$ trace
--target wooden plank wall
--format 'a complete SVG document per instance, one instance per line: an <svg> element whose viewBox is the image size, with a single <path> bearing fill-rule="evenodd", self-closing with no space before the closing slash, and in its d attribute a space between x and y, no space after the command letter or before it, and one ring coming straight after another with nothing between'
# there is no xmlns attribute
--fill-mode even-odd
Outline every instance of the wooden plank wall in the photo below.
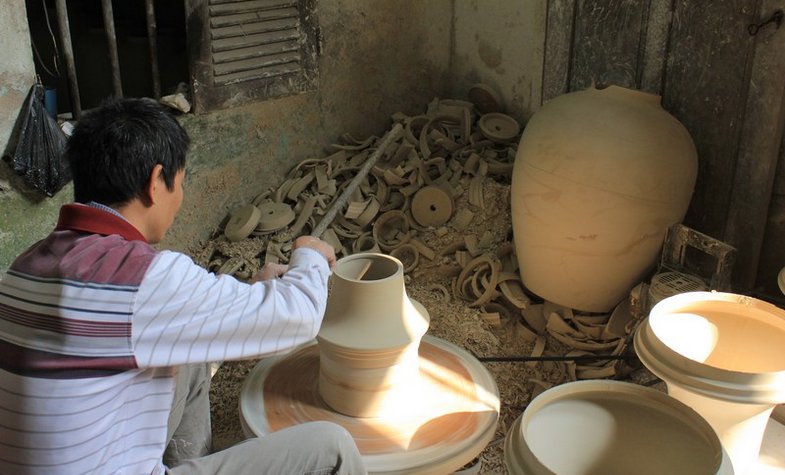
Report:
<svg viewBox="0 0 785 475"><path fill-rule="evenodd" d="M663 91L663 106L681 121L691 133L699 154L699 173L693 198L685 220L686 225L737 247L724 233L728 224L729 213L751 60L753 40L745 29L753 17L747 9L752 2L745 0L718 0L712 9L708 9L694 1L680 0L675 5ZM734 273L744 270L746 258L738 254Z"/></svg>
<svg viewBox="0 0 785 475"><path fill-rule="evenodd" d="M778 284L778 274L785 265L783 261L783 248L785 248L785 139L780 143L779 159L777 165L766 224L766 230L760 256L759 267L757 274L756 288L761 290L764 294L774 296L785 300Z"/></svg>
<svg viewBox="0 0 785 475"><path fill-rule="evenodd" d="M768 227L769 216L783 213L782 203L774 203L774 184L778 164L782 159L781 147L785 128L785 28L776 29L770 24L753 38L755 42L744 114L728 218L725 231L725 239L736 244L742 258L757 265L741 265L736 274L736 282L748 286L754 285L758 288L782 298L782 294L777 288L771 267L778 269L785 266L785 248L781 245L762 260L762 249L766 241L785 242L785 235L775 227ZM785 0L762 0L758 22L769 18L773 11L785 7Z"/></svg>
<svg viewBox="0 0 785 475"><path fill-rule="evenodd" d="M734 289L741 291L753 289L758 276L761 251L766 231L779 148L782 139L783 89L785 82L785 27L779 31L771 25L752 37L747 26L769 16L775 9L785 7L783 0L711 0L710 5L692 0L555 0L548 2L548 25L543 83L543 101L565 92L580 90L595 84L599 86L614 84L660 94L663 106L686 126L694 139L699 156L699 174L693 199L684 224L736 247L738 255L733 277ZM774 257L768 249L767 259L779 259L785 266L785 251Z"/></svg>
<svg viewBox="0 0 785 475"><path fill-rule="evenodd" d="M575 14L574 41L571 54L571 75L569 79L569 89L575 91L590 88L594 82L599 86L613 84L621 86L637 88L640 84L639 78L643 70L641 66L641 49L645 32L648 3L637 0L610 0L606 1L586 1L578 2Z"/></svg>

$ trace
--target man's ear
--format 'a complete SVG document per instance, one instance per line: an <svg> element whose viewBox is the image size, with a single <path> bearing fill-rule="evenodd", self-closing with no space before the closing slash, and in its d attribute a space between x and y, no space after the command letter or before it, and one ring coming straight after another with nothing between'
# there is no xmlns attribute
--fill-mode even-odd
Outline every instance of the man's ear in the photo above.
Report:
<svg viewBox="0 0 785 475"><path fill-rule="evenodd" d="M163 168L161 164L156 164L152 170L144 191L142 198L145 205L150 206L154 205L157 201L157 197L161 187L165 185L163 174Z"/></svg>

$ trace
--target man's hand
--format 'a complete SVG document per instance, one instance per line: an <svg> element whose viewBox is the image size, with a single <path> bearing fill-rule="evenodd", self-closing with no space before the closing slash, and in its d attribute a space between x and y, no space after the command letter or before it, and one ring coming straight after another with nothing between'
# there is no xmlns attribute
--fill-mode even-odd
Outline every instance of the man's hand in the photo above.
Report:
<svg viewBox="0 0 785 475"><path fill-rule="evenodd" d="M302 247L312 248L324 256L328 263L330 270L332 271L336 264L335 250L331 245L324 241L313 236L301 236L294 241L293 250Z"/></svg>
<svg viewBox="0 0 785 475"><path fill-rule="evenodd" d="M253 283L264 280L268 280L280 277L288 270L288 266L283 264L272 263L268 263L263 266L261 270L249 280L249 283Z"/></svg>

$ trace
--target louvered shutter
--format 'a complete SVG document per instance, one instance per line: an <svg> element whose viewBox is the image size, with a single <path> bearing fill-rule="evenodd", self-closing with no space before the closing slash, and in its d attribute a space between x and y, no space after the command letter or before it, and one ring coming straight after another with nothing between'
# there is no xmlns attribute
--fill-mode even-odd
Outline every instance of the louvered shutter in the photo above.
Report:
<svg viewBox="0 0 785 475"><path fill-rule="evenodd" d="M201 113L257 100L288 95L315 89L317 85L318 28L313 0L187 0L186 4L188 37L194 112Z"/></svg>

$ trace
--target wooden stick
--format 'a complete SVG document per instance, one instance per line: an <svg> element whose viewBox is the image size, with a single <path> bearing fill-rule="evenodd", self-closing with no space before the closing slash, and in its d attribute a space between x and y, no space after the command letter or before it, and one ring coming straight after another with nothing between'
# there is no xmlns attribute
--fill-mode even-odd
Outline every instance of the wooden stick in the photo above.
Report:
<svg viewBox="0 0 785 475"><path fill-rule="evenodd" d="M114 96L118 98L123 97L120 67L117 46L116 33L113 13L112 0L101 0L104 24L104 28L108 46L110 63L111 67Z"/></svg>
<svg viewBox="0 0 785 475"><path fill-rule="evenodd" d="M551 356L546 355L542 356L502 356L476 357L480 362L527 362L550 361L592 362L609 360L628 360L633 361L637 359L634 355L589 355L567 356L561 356L557 355Z"/></svg>
<svg viewBox="0 0 785 475"><path fill-rule="evenodd" d="M369 269L373 263L371 259L368 259L368 260L361 269L355 279L358 280L362 280L362 279Z"/></svg>
<svg viewBox="0 0 785 475"><path fill-rule="evenodd" d="M154 0L145 0L145 5L149 51L149 56L151 67L154 99L160 99L161 95L161 84L159 68L157 41L157 25L154 7Z"/></svg>
<svg viewBox="0 0 785 475"><path fill-rule="evenodd" d="M342 193L332 204L322 219L312 232L311 236L320 237L325 232L335 218L338 212L346 204L353 193L381 156L387 147L401 136L403 130L400 123L396 123L390 131L383 138L377 148L365 162L362 167L347 186Z"/></svg>

